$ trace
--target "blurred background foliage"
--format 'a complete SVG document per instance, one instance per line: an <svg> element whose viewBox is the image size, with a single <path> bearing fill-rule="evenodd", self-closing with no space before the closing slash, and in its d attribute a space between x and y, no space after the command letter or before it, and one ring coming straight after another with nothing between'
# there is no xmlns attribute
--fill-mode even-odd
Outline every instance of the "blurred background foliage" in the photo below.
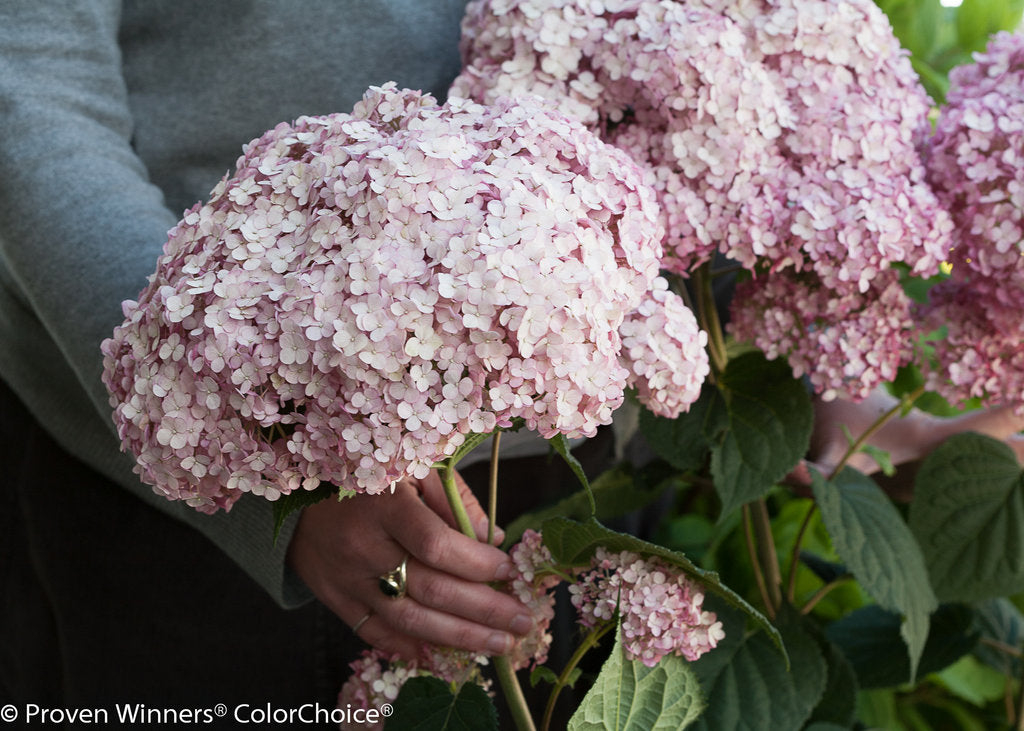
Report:
<svg viewBox="0 0 1024 731"><path fill-rule="evenodd" d="M1024 0L964 0L958 6L948 7L957 0L875 0L880 8L886 12L901 43L911 54L911 61L923 84L937 104L943 103L948 86L948 73L955 66L970 62L972 53L983 50L990 35L1001 30L1012 30L1019 27L1024 9Z"/></svg>

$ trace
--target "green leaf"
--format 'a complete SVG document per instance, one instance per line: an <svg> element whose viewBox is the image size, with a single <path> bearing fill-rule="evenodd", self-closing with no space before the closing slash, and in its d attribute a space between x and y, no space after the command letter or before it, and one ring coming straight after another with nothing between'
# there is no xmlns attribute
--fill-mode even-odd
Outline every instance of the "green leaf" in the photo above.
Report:
<svg viewBox="0 0 1024 731"><path fill-rule="evenodd" d="M730 361L720 382L728 413L728 427L720 441L712 450L711 470L716 489L722 502L722 517L748 502L760 498L775 484L785 476L807 451L813 425L813 410L811 400L802 383L793 377L789 367L783 360L767 361L762 354L754 352Z"/></svg>
<svg viewBox="0 0 1024 731"><path fill-rule="evenodd" d="M630 551L646 556L656 556L678 568L709 591L720 597L729 604L743 612L765 631L785 657L785 650L778 631L764 616L737 594L722 583L716 573L703 570L695 565L684 555L661 546L644 541L631 535L614 531L602 525L595 518L582 523L559 517L545 521L541 530L544 544L551 552L556 563L569 566L586 566L600 545L613 552Z"/></svg>
<svg viewBox="0 0 1024 731"><path fill-rule="evenodd" d="M928 635L929 615L937 606L937 600L927 580L924 557L909 528L885 494L872 480L856 470L847 467L834 480L826 482L820 474L812 470L812 489L837 553L867 592L884 608L903 615L901 634L907 644L912 678Z"/></svg>
<svg viewBox="0 0 1024 731"><path fill-rule="evenodd" d="M665 657L652 669L639 661L626 659L621 643L621 628L617 628L615 645L593 685L568 723L568 731L674 731L688 727L704 708L699 684L688 662L674 655Z"/></svg>
<svg viewBox="0 0 1024 731"><path fill-rule="evenodd" d="M531 687L535 687L541 683L548 683L553 684L557 682L558 675L555 671L548 667L543 665L539 665L530 672L530 683Z"/></svg>
<svg viewBox="0 0 1024 731"><path fill-rule="evenodd" d="M915 674L920 676L941 670L971 651L977 643L979 634L971 629L973 614L969 607L959 604L941 605L933 615L927 640L922 651L916 673L912 674L907 654L901 646L901 617L876 605L864 606L826 627L826 636L840 648L854 670L860 687L865 689L899 686L912 680Z"/></svg>
<svg viewBox="0 0 1024 731"><path fill-rule="evenodd" d="M861 690L858 694L858 720L870 729L884 729L888 731L901 731L906 728L900 721L896 703L895 692L889 689L877 689L875 690Z"/></svg>
<svg viewBox="0 0 1024 731"><path fill-rule="evenodd" d="M716 649L703 656L693 664L707 698L708 706L695 728L719 731L730 729L799 729L807 721L826 687L827 665L816 640L804 630L801 619L791 608L783 607L776 619L791 660L789 669L763 633L745 634L743 616L733 611L718 612L718 619L724 622L725 638Z"/></svg>
<svg viewBox="0 0 1024 731"><path fill-rule="evenodd" d="M273 528L273 542L276 543L285 522L289 515L306 507L310 506L338 493L338 488L329 483L321 482L319 486L313 490L297 490L282 496L272 504Z"/></svg>
<svg viewBox="0 0 1024 731"><path fill-rule="evenodd" d="M653 452L681 472L698 471L705 465L714 438L723 431L727 423L725 405L717 388L712 384L706 383L697 402L690 407L689 411L673 419L657 416L646 409L641 410L639 417L639 430Z"/></svg>
<svg viewBox="0 0 1024 731"><path fill-rule="evenodd" d="M1024 476L1013 451L1006 444L986 436L968 433L952 437L931 453L923 462L916 476L914 499L910 508L909 523L926 556L928 574L939 598L945 600L975 600L1007 595L1024 590Z"/></svg>
<svg viewBox="0 0 1024 731"><path fill-rule="evenodd" d="M1011 600L999 598L979 603L974 606L975 614L974 629L979 633L982 639L988 639L990 643L980 642L973 652L975 656L990 667L1017 678L1022 672L1020 658L998 648L1000 646L1012 649L1020 650L1024 636L1024 616Z"/></svg>
<svg viewBox="0 0 1024 731"><path fill-rule="evenodd" d="M807 729L814 728L814 724L823 725L832 724L848 730L855 721L858 686L856 675L853 668L839 647L832 643L817 626L809 623L804 624L805 629L818 643L827 667L827 678L825 688L810 717L811 724Z"/></svg>
<svg viewBox="0 0 1024 731"><path fill-rule="evenodd" d="M466 682L454 693L451 684L431 676L419 676L406 681L393 705L393 715L387 719L385 728L406 731L495 731L499 728L496 708L487 693L477 684Z"/></svg>
<svg viewBox="0 0 1024 731"><path fill-rule="evenodd" d="M570 468L579 480L589 500L590 514L593 515L596 513L596 506L590 484L581 464L571 453L566 437L562 434L558 434L548 440L550 444Z"/></svg>
<svg viewBox="0 0 1024 731"><path fill-rule="evenodd" d="M952 694L977 706L981 707L990 702L1003 699L1006 689L1007 678L1001 673L983 664L972 655L965 655L939 673L939 680Z"/></svg>

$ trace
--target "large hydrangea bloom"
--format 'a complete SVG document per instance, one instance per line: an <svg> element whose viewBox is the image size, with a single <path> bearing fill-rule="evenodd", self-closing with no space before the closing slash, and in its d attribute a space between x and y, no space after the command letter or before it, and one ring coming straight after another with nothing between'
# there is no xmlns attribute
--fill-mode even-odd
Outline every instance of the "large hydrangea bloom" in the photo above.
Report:
<svg viewBox="0 0 1024 731"><path fill-rule="evenodd" d="M936 356L943 370L932 375L931 385L954 401L980 396L994 403L1010 403L1024 411L1024 325L1020 314L1024 311L1024 34L1001 33L992 38L985 52L977 54L974 63L952 70L947 104L940 114L927 156L929 179L952 214L956 228L951 280L934 289L927 322L933 327L946 327L946 336L936 343Z"/></svg>
<svg viewBox="0 0 1024 731"><path fill-rule="evenodd" d="M755 287L767 287L774 272L796 273L806 285L841 298L870 297L874 280L894 262L905 262L916 274L931 275L947 253L950 224L925 181L919 150L928 131L929 101L882 12L869 0L608 0L580 3L557 0L475 0L463 25L465 67L452 92L485 101L507 94L532 93L543 95L646 165L658 191L667 232L664 268L683 274L718 251L758 274ZM859 397L878 371L851 373L841 379L821 378L825 393ZM846 351L863 341L863 318L850 334ZM832 320L833 338L846 339L846 321ZM801 321L817 314L791 309L790 318ZM825 364L832 375L844 370L838 361Z"/></svg>
<svg viewBox="0 0 1024 731"><path fill-rule="evenodd" d="M590 435L609 418L637 376L624 365L619 326L647 295L657 275L662 232L653 195L633 162L576 123L533 100L501 101L487 108L458 98L441 107L429 96L388 86L371 89L351 113L306 118L276 127L247 146L234 174L220 183L207 203L195 205L172 231L149 287L124 307L126 320L104 344L106 382L123 444L137 455L137 470L157 491L207 512L229 507L245 491L273 498L321 483L376 494L406 475L420 476L462 444L467 434L488 432L520 418L543 435Z"/></svg>

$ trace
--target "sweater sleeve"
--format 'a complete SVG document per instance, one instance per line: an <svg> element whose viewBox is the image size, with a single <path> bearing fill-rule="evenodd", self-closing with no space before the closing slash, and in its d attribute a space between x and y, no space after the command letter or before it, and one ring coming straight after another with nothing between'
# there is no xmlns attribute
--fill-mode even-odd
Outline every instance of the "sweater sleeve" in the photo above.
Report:
<svg viewBox="0 0 1024 731"><path fill-rule="evenodd" d="M118 38L120 3L115 0L17 0L0 6L0 279L5 311L0 319L0 349L19 354L21 361L8 369L29 379L44 374L53 381L44 385L51 394L67 394L66 409L78 409L82 431L54 435L70 450L161 511L191 525L224 551L283 606L299 605L312 595L286 568L284 557L294 520L273 546L271 505L263 500L240 500L230 513L206 516L156 496L130 472L131 460L91 459L92 446L102 441L109 453L116 442L106 390L101 382L102 360L99 345L122 319L120 302L136 296L146 282L176 216L170 212L132 147L133 122L122 72ZM46 426L48 414L38 414Z"/></svg>

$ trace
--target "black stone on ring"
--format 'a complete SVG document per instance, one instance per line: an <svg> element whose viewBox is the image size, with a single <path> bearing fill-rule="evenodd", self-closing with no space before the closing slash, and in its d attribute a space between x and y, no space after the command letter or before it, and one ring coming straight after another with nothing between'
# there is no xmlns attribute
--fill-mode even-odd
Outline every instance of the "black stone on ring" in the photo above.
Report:
<svg viewBox="0 0 1024 731"><path fill-rule="evenodd" d="M407 592L407 562L408 556L406 556L398 567L380 576L378 585L382 593L386 596L392 599L399 599L405 596Z"/></svg>

